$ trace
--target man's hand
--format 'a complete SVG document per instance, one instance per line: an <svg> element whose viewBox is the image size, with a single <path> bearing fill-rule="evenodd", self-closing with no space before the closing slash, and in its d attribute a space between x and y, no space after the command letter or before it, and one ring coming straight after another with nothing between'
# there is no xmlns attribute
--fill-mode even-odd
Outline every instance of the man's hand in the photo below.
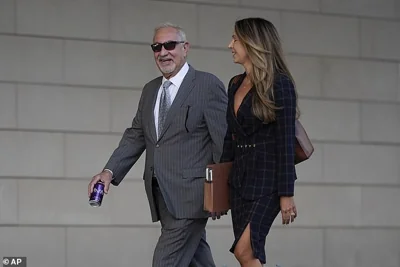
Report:
<svg viewBox="0 0 400 267"><path fill-rule="evenodd" d="M229 211L223 211L225 212L210 212L209 214L209 218L210 216L213 220L220 219L223 215L227 215L227 213Z"/></svg>
<svg viewBox="0 0 400 267"><path fill-rule="evenodd" d="M107 195L112 178L112 174L108 171L104 170L104 171L94 176L88 186L88 194L89 198L92 192L93 192L94 186L97 182L102 181L104 184L104 191Z"/></svg>
<svg viewBox="0 0 400 267"><path fill-rule="evenodd" d="M286 225L294 221L294 220L297 216L297 211L295 203L293 197L286 197L282 196L280 199L280 205L282 217L282 224Z"/></svg>

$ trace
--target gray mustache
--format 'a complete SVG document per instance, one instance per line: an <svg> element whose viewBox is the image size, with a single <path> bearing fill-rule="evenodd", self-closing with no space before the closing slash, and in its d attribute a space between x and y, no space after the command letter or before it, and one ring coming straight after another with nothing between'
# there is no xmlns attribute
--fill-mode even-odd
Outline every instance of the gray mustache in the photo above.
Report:
<svg viewBox="0 0 400 267"><path fill-rule="evenodd" d="M171 58L168 57L162 57L160 56L156 59L161 60L166 60Z"/></svg>

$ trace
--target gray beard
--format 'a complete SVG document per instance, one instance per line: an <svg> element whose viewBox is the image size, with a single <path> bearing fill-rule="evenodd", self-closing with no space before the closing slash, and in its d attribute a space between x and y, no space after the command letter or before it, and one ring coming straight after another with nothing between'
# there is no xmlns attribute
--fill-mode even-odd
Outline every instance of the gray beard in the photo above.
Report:
<svg viewBox="0 0 400 267"><path fill-rule="evenodd" d="M165 73L171 73L175 70L176 66L171 66L169 67L161 67L162 72Z"/></svg>

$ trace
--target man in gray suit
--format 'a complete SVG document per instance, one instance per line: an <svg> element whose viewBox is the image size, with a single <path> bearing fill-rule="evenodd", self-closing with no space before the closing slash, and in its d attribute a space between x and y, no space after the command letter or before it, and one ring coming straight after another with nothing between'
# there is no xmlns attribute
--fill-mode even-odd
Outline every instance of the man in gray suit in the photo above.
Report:
<svg viewBox="0 0 400 267"><path fill-rule="evenodd" d="M186 62L189 46L184 32L180 27L170 24L163 24L155 30L152 47L156 64L163 75L151 81L144 86L136 114L131 127L126 129L118 146L113 153L102 172L94 176L89 185L88 194L92 192L95 183L102 180L105 184L105 192L108 192L110 183L117 186L146 149L145 169L143 177L153 222L160 221L162 229L153 257L153 267L186 267L190 266L207 267L215 266L211 251L206 239L205 227L209 216L203 209L203 187L206 165L211 163L218 162L222 151L226 128L227 95L223 83L212 74L196 70Z"/></svg>

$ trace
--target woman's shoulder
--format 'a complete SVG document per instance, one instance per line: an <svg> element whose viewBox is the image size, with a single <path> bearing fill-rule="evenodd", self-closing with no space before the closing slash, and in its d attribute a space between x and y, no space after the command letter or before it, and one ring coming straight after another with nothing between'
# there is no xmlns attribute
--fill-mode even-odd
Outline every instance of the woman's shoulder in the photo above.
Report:
<svg viewBox="0 0 400 267"><path fill-rule="evenodd" d="M278 86L283 87L293 86L293 82L291 77L287 74L286 73L276 72L274 76L274 86Z"/></svg>
<svg viewBox="0 0 400 267"><path fill-rule="evenodd" d="M242 74L238 74L232 77L229 82L228 84L228 88L234 87L233 86L238 84L242 79L244 75L243 72Z"/></svg>
<svg viewBox="0 0 400 267"><path fill-rule="evenodd" d="M273 95L274 101L277 103L281 103L278 105L282 105L282 101L290 99L297 99L297 95L294 83L291 76L283 73L280 73L275 75L273 89Z"/></svg>

